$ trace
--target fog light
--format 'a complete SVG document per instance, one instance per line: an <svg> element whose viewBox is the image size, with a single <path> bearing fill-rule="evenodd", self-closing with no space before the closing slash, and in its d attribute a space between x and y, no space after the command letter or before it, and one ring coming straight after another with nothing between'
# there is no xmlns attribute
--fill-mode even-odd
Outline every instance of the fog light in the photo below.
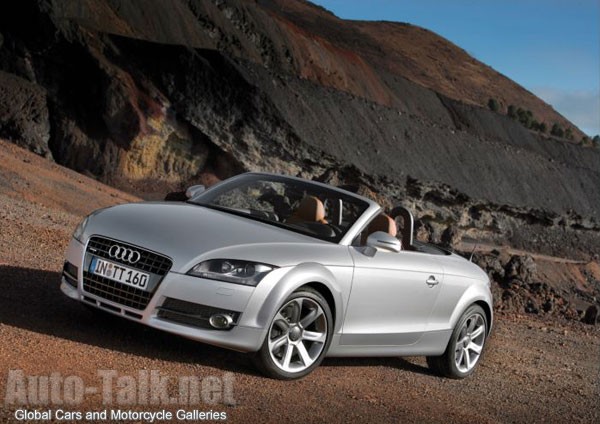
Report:
<svg viewBox="0 0 600 424"><path fill-rule="evenodd" d="M233 319L231 316L224 314L215 314L210 317L209 322L212 327L219 329L226 329L230 327L233 323Z"/></svg>

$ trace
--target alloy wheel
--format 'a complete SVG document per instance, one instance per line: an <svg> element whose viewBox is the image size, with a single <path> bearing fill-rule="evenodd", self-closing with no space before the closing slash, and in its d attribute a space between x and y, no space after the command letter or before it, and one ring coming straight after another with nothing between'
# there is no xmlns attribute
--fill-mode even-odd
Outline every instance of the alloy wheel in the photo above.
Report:
<svg viewBox="0 0 600 424"><path fill-rule="evenodd" d="M485 342L486 332L486 325L483 316L478 313L475 313L466 319L459 333L455 347L455 363L458 370L464 373L468 372L474 368L480 357Z"/></svg>
<svg viewBox="0 0 600 424"><path fill-rule="evenodd" d="M269 329L268 338L268 349L272 360L277 367L288 373L297 373L306 370L319 358L326 344L328 331L326 314L320 304L309 297L297 297L284 304L276 314Z"/></svg>

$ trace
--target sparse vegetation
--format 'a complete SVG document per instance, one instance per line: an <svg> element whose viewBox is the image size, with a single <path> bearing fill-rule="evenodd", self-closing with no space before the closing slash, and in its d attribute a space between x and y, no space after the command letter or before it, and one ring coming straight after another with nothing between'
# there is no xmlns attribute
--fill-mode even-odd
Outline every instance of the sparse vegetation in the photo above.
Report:
<svg viewBox="0 0 600 424"><path fill-rule="evenodd" d="M547 129L547 124L543 122L538 121L533 114L531 110L521 108L513 105L509 105L507 111L507 116L513 119L516 119L526 128L543 133L546 133Z"/></svg>
<svg viewBox="0 0 600 424"><path fill-rule="evenodd" d="M564 133L565 138L570 139L568 140L572 140L574 139L573 132L571 128L567 128Z"/></svg>
<svg viewBox="0 0 600 424"><path fill-rule="evenodd" d="M600 135L597 135L593 137L585 136L583 136L580 141L579 144L584 147L589 147L593 148L600 149Z"/></svg>
<svg viewBox="0 0 600 424"><path fill-rule="evenodd" d="M554 123L551 129L550 134L557 137L564 137L565 133L563 129L558 123Z"/></svg>
<svg viewBox="0 0 600 424"><path fill-rule="evenodd" d="M547 133L548 129L548 125L544 122L538 121L531 110L525 109L512 104L507 107L506 115L511 118L519 121L525 128L542 133ZM573 128L569 128L563 129L558 123L554 123L550 131L550 135L571 140L575 139ZM491 97L488 102L489 109L496 112L500 108L497 100ZM584 144L584 139L587 138L589 145L596 145L600 145L600 140L597 140L595 144L593 140L588 137L584 137L579 144ZM593 138L600 137L600 135Z"/></svg>
<svg viewBox="0 0 600 424"><path fill-rule="evenodd" d="M533 115L531 111L530 110L526 110L519 107L517 110L517 116L519 121L523 126L527 128L531 128L533 120Z"/></svg>
<svg viewBox="0 0 600 424"><path fill-rule="evenodd" d="M497 100L493 98L490 98L488 102L488 106L490 110L494 112L498 112L499 108L499 104Z"/></svg>

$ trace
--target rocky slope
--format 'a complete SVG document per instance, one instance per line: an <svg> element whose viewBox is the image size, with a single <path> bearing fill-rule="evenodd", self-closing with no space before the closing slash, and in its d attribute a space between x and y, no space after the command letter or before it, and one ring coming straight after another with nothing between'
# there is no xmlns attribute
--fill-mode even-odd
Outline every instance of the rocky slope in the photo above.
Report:
<svg viewBox="0 0 600 424"><path fill-rule="evenodd" d="M481 245L502 246L589 263L600 250L600 151L528 131L517 122L484 107L489 97L530 109L543 121L572 125L529 92L467 55L464 51L426 30L403 24L346 22L304 1L264 0L125 1L121 0L27 0L0 6L0 136L101 181L148 198L161 198L166 193L197 181L209 183L245 170L263 170L281 172L350 186L389 205L402 202L411 207L419 221L418 236L469 251L471 238ZM577 307L579 318L598 301L599 283L590 272L583 279L592 291L573 296L586 303ZM505 292L515 291L505 276L511 258L484 258ZM577 281L565 273L557 283ZM527 300L512 303L525 309Z"/></svg>
<svg viewBox="0 0 600 424"><path fill-rule="evenodd" d="M1 15L3 42L0 50L3 135L80 171L87 171L105 180L162 181L172 183L191 177L218 162L232 162L242 168L269 168L315 176L328 169L353 164L369 175L380 175L402 184L408 175L418 179L443 182L468 195L499 203L542 208L560 212L572 209L590 216L597 215L598 152L556 140L541 139L508 118L479 107L491 97L526 107L550 121L570 125L543 102L440 37L411 25L343 21L304 1L163 1L131 2L103 0L84 2L27 0ZM232 152L237 158L217 159ZM325 153L330 157L325 161L315 161ZM35 122L35 126L24 128L24 122ZM269 158L259 163L257 157Z"/></svg>

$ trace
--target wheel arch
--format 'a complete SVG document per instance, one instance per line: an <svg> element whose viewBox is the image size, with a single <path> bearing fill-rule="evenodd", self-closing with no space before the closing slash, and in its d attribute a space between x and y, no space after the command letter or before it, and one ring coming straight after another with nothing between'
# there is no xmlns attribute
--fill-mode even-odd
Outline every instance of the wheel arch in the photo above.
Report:
<svg viewBox="0 0 600 424"><path fill-rule="evenodd" d="M298 321L290 321L291 316L285 315L288 322L287 330L282 333L279 325L272 324L272 318L268 319L270 322L260 348L253 356L256 365L265 375L279 379L287 380L301 377L309 373L322 362L332 341L332 332L335 325L329 322L330 318L326 317L327 325L324 329L315 328L314 330L309 326L299 332L296 325L300 325L301 313L294 318ZM298 285L283 298L283 303L277 306L276 311L286 305L290 298L302 298L306 300L311 299L311 309L318 303L323 310L325 316L330 315L334 321L335 297L330 288L324 283L317 281L308 281ZM325 331L326 337L322 342L309 344L309 350L303 340L305 331ZM283 345L278 341L275 345L269 342L270 333L271 329L277 327L280 331L274 336L279 340L283 335ZM301 359L294 361L296 368L290 368L295 350ZM293 338L292 334L296 334L303 338ZM304 348L304 354L301 353L300 346Z"/></svg>
<svg viewBox="0 0 600 424"><path fill-rule="evenodd" d="M305 284L301 286L295 290L298 290L304 287L309 287L318 292L324 297L330 307L333 320L334 329L337 322L336 311L336 304L335 299L329 287L324 284L316 281Z"/></svg>
<svg viewBox="0 0 600 424"><path fill-rule="evenodd" d="M490 305L486 302L482 300L479 300L472 303L479 306L484 310L486 316L487 326L487 334L488 336L491 332L493 316L492 310Z"/></svg>
<svg viewBox="0 0 600 424"><path fill-rule="evenodd" d="M454 328L460 318L469 307L473 305L479 305L484 311L488 325L487 333L490 334L493 323L492 295L488 288L481 285L471 285L463 294L457 303L449 322L449 328Z"/></svg>
<svg viewBox="0 0 600 424"><path fill-rule="evenodd" d="M272 317L276 311L292 293L303 287L310 287L318 292L325 298L332 313L334 332L338 331L342 321L343 305L343 298L341 289L333 273L324 266L317 263L304 263L296 266L272 287L268 291L260 301L261 305L250 325L263 328L267 328Z"/></svg>

